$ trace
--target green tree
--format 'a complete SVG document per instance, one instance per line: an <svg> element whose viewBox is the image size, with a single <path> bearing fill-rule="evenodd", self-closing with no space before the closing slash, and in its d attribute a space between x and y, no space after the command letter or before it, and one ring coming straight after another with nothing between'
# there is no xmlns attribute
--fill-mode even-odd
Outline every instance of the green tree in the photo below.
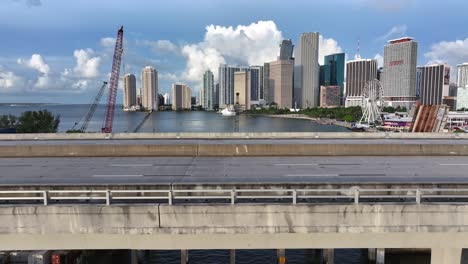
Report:
<svg viewBox="0 0 468 264"><path fill-rule="evenodd" d="M46 110L40 110L38 111L27 111L23 113L19 118L19 122L17 128L17 133L56 133L60 122L60 116L55 116L50 112Z"/></svg>
<svg viewBox="0 0 468 264"><path fill-rule="evenodd" d="M3 115L1 116L0 117L0 128L16 128L18 121L17 117L12 115Z"/></svg>

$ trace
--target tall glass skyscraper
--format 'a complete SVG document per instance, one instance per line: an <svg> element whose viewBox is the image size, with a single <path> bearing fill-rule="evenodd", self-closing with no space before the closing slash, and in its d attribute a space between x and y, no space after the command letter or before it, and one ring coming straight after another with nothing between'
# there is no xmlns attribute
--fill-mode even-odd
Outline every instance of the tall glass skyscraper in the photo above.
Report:
<svg viewBox="0 0 468 264"><path fill-rule="evenodd" d="M204 73L203 80L202 101L202 106L207 110L212 110L214 105L214 93L215 95L214 86L214 77L213 73L209 70Z"/></svg>
<svg viewBox="0 0 468 264"><path fill-rule="evenodd" d="M280 55L278 59L279 60L292 60L293 58L293 50L294 46L292 43L291 39L287 39L289 40L283 40L281 44L280 45Z"/></svg>

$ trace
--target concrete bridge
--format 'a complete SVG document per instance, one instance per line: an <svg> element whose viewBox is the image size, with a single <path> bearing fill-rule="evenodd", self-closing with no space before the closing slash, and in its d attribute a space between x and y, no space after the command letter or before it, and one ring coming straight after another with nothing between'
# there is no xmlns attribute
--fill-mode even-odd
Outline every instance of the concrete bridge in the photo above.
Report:
<svg viewBox="0 0 468 264"><path fill-rule="evenodd" d="M250 133L218 134L175 133L171 134L62 134L0 135L0 250L93 249L261 249L278 249L278 262L284 261L284 249L326 249L327 262L332 263L333 248L371 248L371 257L382 263L386 249L431 249L432 264L460 263L462 250L468 247L468 179L464 170L468 163L468 139L465 135L447 134L362 133Z"/></svg>

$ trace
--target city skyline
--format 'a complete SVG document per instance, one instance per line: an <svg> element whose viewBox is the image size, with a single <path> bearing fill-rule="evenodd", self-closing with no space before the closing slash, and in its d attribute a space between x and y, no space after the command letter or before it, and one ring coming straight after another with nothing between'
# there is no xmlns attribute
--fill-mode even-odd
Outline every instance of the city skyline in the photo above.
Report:
<svg viewBox="0 0 468 264"><path fill-rule="evenodd" d="M66 3L67 8L59 1L35 1L31 4L17 0L0 3L0 23L6 25L0 32L9 37L8 41L0 43L0 102L35 102L88 103L96 93L102 81L108 79L115 30L121 25L125 25L124 44L124 73L138 74L144 66L153 66L159 70L160 93L169 92L172 82L186 82L197 91L201 86L203 72L208 69L216 73L220 63L243 66L261 65L265 62L274 61L279 54L279 45L283 39L291 39L296 46L301 33L318 31L322 35L319 59L330 53L346 52L348 61L352 59L357 51L357 43L359 38L361 58L374 58L378 55L383 57L383 48L387 40L408 35L415 38L419 45L418 65L423 66L430 62L440 61L449 63L454 73L458 64L468 61L468 32L465 28L450 27L462 23L460 12L468 5L462 1L440 4L421 1L379 1L363 0L341 1L336 0L319 3L300 1L286 9L295 11L295 22L289 22L278 1L238 2L235 6L229 3L222 5L213 1L206 0L198 7L187 1L176 1L157 5L144 0L146 10L154 10L155 15L149 16L149 12L138 6L122 2L112 8L108 8L108 2L81 1L77 3ZM187 13L188 20L178 21L170 16L180 4L187 4L205 16L196 16ZM305 11L317 8L336 12L336 23L328 23L321 13L311 21ZM234 12L226 17L220 17L216 11L232 7ZM242 38L240 31L252 37L258 45L253 45ZM420 19L436 13L440 16L437 22ZM86 19L86 24L74 22L77 14ZM118 101L122 102L123 85L120 85ZM244 13L239 10L249 4L253 7ZM229 43L240 44L241 50L233 49ZM151 27L144 23L144 19L153 22ZM254 31L263 32L265 36L255 35ZM99 14L88 6L98 7ZM60 8L62 15L52 11ZM142 86L137 79L137 90ZM211 7L204 11L200 6ZM424 5L424 15L419 11ZM254 8L263 5L264 9ZM206 52L213 49L214 54ZM258 60L252 55L257 54Z"/></svg>

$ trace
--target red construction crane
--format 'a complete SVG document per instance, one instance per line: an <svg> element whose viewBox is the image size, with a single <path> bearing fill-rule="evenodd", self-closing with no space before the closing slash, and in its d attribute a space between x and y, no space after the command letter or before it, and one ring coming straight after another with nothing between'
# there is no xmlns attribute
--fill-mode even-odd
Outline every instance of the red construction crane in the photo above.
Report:
<svg viewBox="0 0 468 264"><path fill-rule="evenodd" d="M113 59L111 75L109 85L109 94L107 104L106 114L104 127L102 129L102 133L112 133L113 123L115 108L119 79L120 69L122 57L123 49L123 25L119 30L117 36Z"/></svg>
<svg viewBox="0 0 468 264"><path fill-rule="evenodd" d="M71 130L80 130L83 133L85 133L88 127L89 123L92 118L103 95L108 83L104 81L103 84L99 90L98 93L94 99L88 110L85 114L79 121L75 123ZM80 128L78 129L77 128L81 121L82 120L84 121L83 122Z"/></svg>

